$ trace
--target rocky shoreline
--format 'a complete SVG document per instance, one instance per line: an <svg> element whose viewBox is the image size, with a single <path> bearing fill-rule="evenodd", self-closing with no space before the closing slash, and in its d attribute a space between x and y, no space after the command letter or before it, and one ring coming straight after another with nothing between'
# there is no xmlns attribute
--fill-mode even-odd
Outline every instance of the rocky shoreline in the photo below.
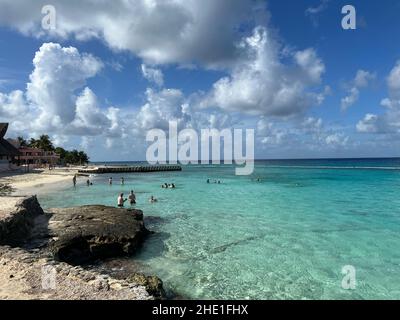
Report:
<svg viewBox="0 0 400 320"><path fill-rule="evenodd" d="M144 224L143 213L139 210L120 209L102 206L89 206L43 211L36 197L32 197L2 197L0 215L0 284L0 299L116 299L120 300L133 299L138 300L161 299L166 298L162 283L159 278L138 273L132 273L124 279L117 279L84 267L88 264L106 259L134 255L149 233Z"/></svg>

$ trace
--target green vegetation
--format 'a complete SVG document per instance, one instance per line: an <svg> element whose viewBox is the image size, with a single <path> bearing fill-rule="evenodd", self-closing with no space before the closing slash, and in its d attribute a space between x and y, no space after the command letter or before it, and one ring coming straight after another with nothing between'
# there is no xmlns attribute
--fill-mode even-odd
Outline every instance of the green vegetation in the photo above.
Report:
<svg viewBox="0 0 400 320"><path fill-rule="evenodd" d="M18 137L17 139L20 145L24 147L39 148L45 151L51 152L55 152L60 155L60 161L65 164L71 164L75 165L80 164L80 165L85 164L89 162L89 157L85 152L76 150L68 151L61 147L54 147L53 143L48 135L41 135L38 139L30 138L29 142L22 137Z"/></svg>

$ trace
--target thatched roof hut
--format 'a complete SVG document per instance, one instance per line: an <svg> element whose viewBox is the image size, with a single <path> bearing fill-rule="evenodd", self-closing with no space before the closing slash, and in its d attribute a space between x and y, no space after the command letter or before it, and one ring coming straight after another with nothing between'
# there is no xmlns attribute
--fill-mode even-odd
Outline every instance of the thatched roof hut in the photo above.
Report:
<svg viewBox="0 0 400 320"><path fill-rule="evenodd" d="M19 152L17 148L16 148L9 142L5 139L4 138L8 128L8 123L0 123L0 158L3 157L9 157L18 156Z"/></svg>

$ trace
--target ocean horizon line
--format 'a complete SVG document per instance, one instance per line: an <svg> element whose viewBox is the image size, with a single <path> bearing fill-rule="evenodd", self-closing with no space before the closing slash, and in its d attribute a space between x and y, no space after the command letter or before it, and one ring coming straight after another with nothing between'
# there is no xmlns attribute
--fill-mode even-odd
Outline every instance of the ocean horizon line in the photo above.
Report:
<svg viewBox="0 0 400 320"><path fill-rule="evenodd" d="M340 157L334 158L336 157L308 158L279 158L257 159L252 160L256 162L263 161L314 161L323 160L327 161L332 160L330 161L353 160L400 160L400 155L395 157ZM94 161L89 161L89 164L108 163L147 163L147 160L98 160ZM209 160L210 164L214 161L220 161L222 165L225 160ZM170 164L168 161L166 164ZM179 165L179 160L178 163Z"/></svg>

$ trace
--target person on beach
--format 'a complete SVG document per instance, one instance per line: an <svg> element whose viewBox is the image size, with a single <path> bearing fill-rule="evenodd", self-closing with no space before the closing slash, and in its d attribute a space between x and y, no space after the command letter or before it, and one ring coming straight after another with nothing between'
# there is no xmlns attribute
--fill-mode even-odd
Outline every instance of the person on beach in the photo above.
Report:
<svg viewBox="0 0 400 320"><path fill-rule="evenodd" d="M132 205L136 204L136 197L133 191L134 190L132 190L129 195L128 198L128 199L130 203L130 205Z"/></svg>
<svg viewBox="0 0 400 320"><path fill-rule="evenodd" d="M112 177L110 177L109 180L109 185L112 185Z"/></svg>
<svg viewBox="0 0 400 320"><path fill-rule="evenodd" d="M74 175L72 181L73 179L73 185L75 188L77 181L77 177L78 176Z"/></svg>
<svg viewBox="0 0 400 320"><path fill-rule="evenodd" d="M121 193L118 198L117 201L118 208L119 206L120 208L124 207L124 203L128 200L126 199L124 199L123 196L125 194Z"/></svg>
<svg viewBox="0 0 400 320"><path fill-rule="evenodd" d="M154 199L154 196L151 196L149 200L150 203L154 203L158 201L155 197Z"/></svg>
<svg viewBox="0 0 400 320"><path fill-rule="evenodd" d="M121 185L124 185L124 177L121 177Z"/></svg>

